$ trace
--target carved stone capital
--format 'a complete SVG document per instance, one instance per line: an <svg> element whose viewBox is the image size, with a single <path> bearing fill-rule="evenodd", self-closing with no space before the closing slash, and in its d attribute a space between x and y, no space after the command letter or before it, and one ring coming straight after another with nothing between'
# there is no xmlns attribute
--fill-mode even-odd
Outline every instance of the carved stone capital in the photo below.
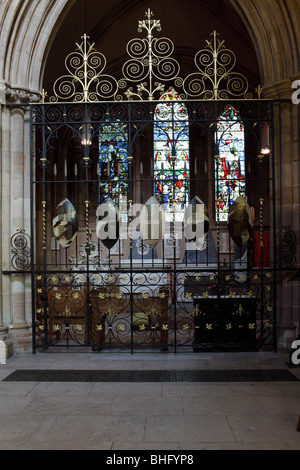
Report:
<svg viewBox="0 0 300 470"><path fill-rule="evenodd" d="M7 87L6 90L6 101L11 104L22 103L26 104L33 103L37 103L41 101L42 99L41 95L37 93L30 92L23 89L13 88Z"/></svg>

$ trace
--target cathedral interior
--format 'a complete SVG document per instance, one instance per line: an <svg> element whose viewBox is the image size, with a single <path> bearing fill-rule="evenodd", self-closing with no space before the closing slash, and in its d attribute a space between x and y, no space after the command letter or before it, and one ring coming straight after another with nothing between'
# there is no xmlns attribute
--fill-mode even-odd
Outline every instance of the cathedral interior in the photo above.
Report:
<svg viewBox="0 0 300 470"><path fill-rule="evenodd" d="M201 450L300 450L300 260L300 185L299 145L300 123L300 1L294 0L0 0L0 264L0 450L107 450L96 455L98 465L129 465L158 464L203 465ZM79 454L67 453L68 463Z"/></svg>
<svg viewBox="0 0 300 470"><path fill-rule="evenodd" d="M1 265L0 339L4 342L5 354L75 348L96 351L125 350L133 353L139 350L245 352L289 350L299 328L299 107L291 100L299 79L300 13L297 1L187 0L183 6L180 0L134 0L99 2L95 0L17 1L0 3L2 49L0 58L1 140Z"/></svg>

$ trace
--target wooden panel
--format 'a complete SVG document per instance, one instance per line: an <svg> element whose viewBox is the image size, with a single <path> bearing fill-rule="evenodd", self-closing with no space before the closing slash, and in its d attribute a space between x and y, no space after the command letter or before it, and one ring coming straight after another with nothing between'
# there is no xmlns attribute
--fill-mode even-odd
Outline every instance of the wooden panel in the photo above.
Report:
<svg viewBox="0 0 300 470"><path fill-rule="evenodd" d="M195 312L194 310L195 331L194 350L201 349L233 349L252 350L257 348L256 339L256 308L257 300L254 298L230 298L224 297L216 298L210 298L194 299Z"/></svg>

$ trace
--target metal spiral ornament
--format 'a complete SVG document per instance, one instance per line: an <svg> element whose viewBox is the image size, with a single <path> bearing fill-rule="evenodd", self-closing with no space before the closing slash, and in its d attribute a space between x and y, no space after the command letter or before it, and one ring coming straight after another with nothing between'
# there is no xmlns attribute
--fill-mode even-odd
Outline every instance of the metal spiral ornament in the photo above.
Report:
<svg viewBox="0 0 300 470"><path fill-rule="evenodd" d="M148 9L145 20L139 22L138 32L147 31L147 37L143 39L137 38L131 40L127 46L127 52L130 58L123 66L123 77L119 82L119 88L126 88L130 82L137 84L136 89L130 86L125 93L128 100L137 99L142 100L145 96L150 101L155 99L155 93L164 91L164 85L160 82L165 82L171 80L175 80L178 76L180 69L179 63L171 56L174 51L174 43L167 37L155 38L153 35L154 30L161 31L161 25L159 20L152 19L153 13Z"/></svg>
<svg viewBox="0 0 300 470"><path fill-rule="evenodd" d="M31 240L29 235L24 231L26 230L21 228L11 237L11 255L12 253L11 264L13 269L18 271L22 270L26 270L30 267L31 261L31 251L30 244Z"/></svg>
<svg viewBox="0 0 300 470"><path fill-rule="evenodd" d="M67 74L60 77L55 81L53 88L54 95L50 97L50 102L70 101L79 102L95 102L104 99L108 99L115 98L118 90L117 82L114 77L103 73L106 66L106 60L105 56L94 49L94 45L88 41L89 37L85 33L82 42L77 44L77 49L66 57L65 64L67 70Z"/></svg>
<svg viewBox="0 0 300 470"><path fill-rule="evenodd" d="M89 201L85 201L85 216L86 234L86 243L89 244L90 239L89 222Z"/></svg>
<svg viewBox="0 0 300 470"><path fill-rule="evenodd" d="M46 209L47 203L46 201L42 201L42 208L43 206L42 213L42 217L43 235L43 250L46 250L47 248L47 242L46 237L47 233L46 228Z"/></svg>
<svg viewBox="0 0 300 470"><path fill-rule="evenodd" d="M165 92L165 83L172 81L175 86L181 89L180 96L184 99L196 99L213 100L233 98L252 99L252 94L248 92L249 86L246 77L235 71L236 59L234 52L227 48L224 41L219 40L216 30L211 34L212 40L206 40L206 47L198 51L193 59L197 70L184 78L180 78L180 64L172 55L175 49L173 41L166 37L155 37L153 33L162 30L160 20L154 19L152 11L148 9L143 20L138 22L138 33L146 32L145 38L133 38L127 43L126 50L129 57L122 67L122 76L117 80L112 76L105 73L107 61L105 56L94 49L94 43L89 43L89 38L85 33L80 44L76 43L77 49L69 54L65 60L66 74L58 78L55 82L53 88L54 95L50 97L50 102L70 101L90 103L105 100L123 101L160 99L161 94ZM43 91L43 103L47 94Z"/></svg>
<svg viewBox="0 0 300 470"><path fill-rule="evenodd" d="M210 41L206 40L207 45L195 55L195 64L198 71L187 76L183 81L183 87L186 97L202 98L208 100L228 99L229 97L238 98L251 99L252 97L248 90L249 86L247 79L241 74L233 70L236 64L236 57L232 50L226 49L225 42L218 39L218 33L215 31L211 34L212 38Z"/></svg>
<svg viewBox="0 0 300 470"><path fill-rule="evenodd" d="M285 268L294 268L297 263L296 251L297 253L297 238L291 227L284 226L278 233L276 239L276 244L277 262L278 266Z"/></svg>
<svg viewBox="0 0 300 470"><path fill-rule="evenodd" d="M263 220L264 204L264 200L262 197L260 200L260 211L259 215L260 225L260 246L262 247L264 246L263 233Z"/></svg>

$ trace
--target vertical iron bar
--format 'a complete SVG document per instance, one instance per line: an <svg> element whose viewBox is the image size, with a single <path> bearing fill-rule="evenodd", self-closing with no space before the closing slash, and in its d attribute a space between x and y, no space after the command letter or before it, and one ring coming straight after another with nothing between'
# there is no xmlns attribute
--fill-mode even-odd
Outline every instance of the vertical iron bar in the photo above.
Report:
<svg viewBox="0 0 300 470"><path fill-rule="evenodd" d="M54 205L55 209L57 205L57 183L56 185L57 177L57 168L55 162L54 165L53 169L54 175ZM55 266L57 267L58 262L57 245L57 240L55 236Z"/></svg>
<svg viewBox="0 0 300 470"><path fill-rule="evenodd" d="M175 231L176 225L176 212L175 208L176 204L176 197L175 180L176 176L175 172L176 158L176 145L174 141L174 102L171 104L172 108L172 144L171 148L172 150L171 161L172 163L173 181L173 231L172 229L173 235L173 254L174 260L173 258L174 280L173 286L174 309L174 323L175 327L174 332L174 339L175 355L177 352L177 273L176 250L176 235Z"/></svg>
<svg viewBox="0 0 300 470"><path fill-rule="evenodd" d="M42 164L42 185L43 191L42 202L43 210L42 214L43 236L43 247L42 245L43 253L43 276L44 298L44 313L44 323L45 343L45 347L48 347L48 308L47 285L47 244L46 209L47 205L46 198L46 171L47 156L45 136L45 125L46 127L45 118L45 106L42 107L43 112L42 129L42 156L41 160Z"/></svg>
<svg viewBox="0 0 300 470"><path fill-rule="evenodd" d="M84 146L84 154L85 176L85 218L86 240L86 248L87 270L86 278L87 300L87 339L88 345L90 345L91 333L91 323L90 300L90 294L89 263L90 249L89 226L89 166L90 162L89 147L87 140ZM88 136L88 106L86 103L84 107L85 121L84 125L85 129L85 133L86 139Z"/></svg>
<svg viewBox="0 0 300 470"><path fill-rule="evenodd" d="M76 163L75 162L74 169L75 184L74 191L74 196L75 210L78 215L78 193L77 195L78 186L77 182L78 176L78 168ZM77 234L75 241L75 251L76 267L78 267L78 236Z"/></svg>
<svg viewBox="0 0 300 470"><path fill-rule="evenodd" d="M128 151L127 155L128 165L128 194L129 198L128 200L129 214L128 222L130 227L129 231L130 243L130 344L131 354L133 354L134 350L133 325L133 274L132 270L133 268L132 235L131 231L132 229L131 225L132 219L133 190L132 186L133 182L132 175L133 155L132 140L131 131L132 133L131 120L131 106L129 103L128 108L128 120L129 118L128 127Z"/></svg>
<svg viewBox="0 0 300 470"><path fill-rule="evenodd" d="M263 228L263 213L264 207L263 188L262 184L263 172L263 156L261 150L262 145L261 124L261 104L259 100L259 132L258 141L259 149L258 147L259 180L259 217L260 239L260 255L261 259L260 268L260 274L261 296L261 316L260 320L261 328L261 339L260 337L261 347L264 343L264 257Z"/></svg>
<svg viewBox="0 0 300 470"><path fill-rule="evenodd" d="M271 160L272 174L271 176L272 180L272 192L273 214L273 270L275 279L273 279L274 297L273 327L273 347L275 352L277 352L277 262L276 239L277 222L276 219L276 199L275 195L276 185L276 171L275 158L276 154L275 149L274 126L274 104L272 101L269 105L271 108L271 151L270 156ZM280 121L279 135L281 136L281 119Z"/></svg>
<svg viewBox="0 0 300 470"><path fill-rule="evenodd" d="M217 291L218 303L220 300L220 212L219 189L219 166L220 162L219 151L219 142L217 145L218 148L216 149L216 144L214 150L214 170L216 175L216 179L217 191L214 187L214 192L217 196L217 211L216 215L217 229ZM214 116L215 130L215 134L218 128L218 113L217 102L215 102L214 111L215 115ZM217 155L216 154L216 150L218 150Z"/></svg>
<svg viewBox="0 0 300 470"><path fill-rule="evenodd" d="M34 106L30 105L30 226L31 236L30 240L31 250L31 290L32 312L32 350L33 354L36 354L36 317L35 282L35 275L34 260L35 256L34 245L35 234L34 219L34 209L33 204L34 200L33 179L33 171L34 167L33 162L34 155L33 148L33 107Z"/></svg>

